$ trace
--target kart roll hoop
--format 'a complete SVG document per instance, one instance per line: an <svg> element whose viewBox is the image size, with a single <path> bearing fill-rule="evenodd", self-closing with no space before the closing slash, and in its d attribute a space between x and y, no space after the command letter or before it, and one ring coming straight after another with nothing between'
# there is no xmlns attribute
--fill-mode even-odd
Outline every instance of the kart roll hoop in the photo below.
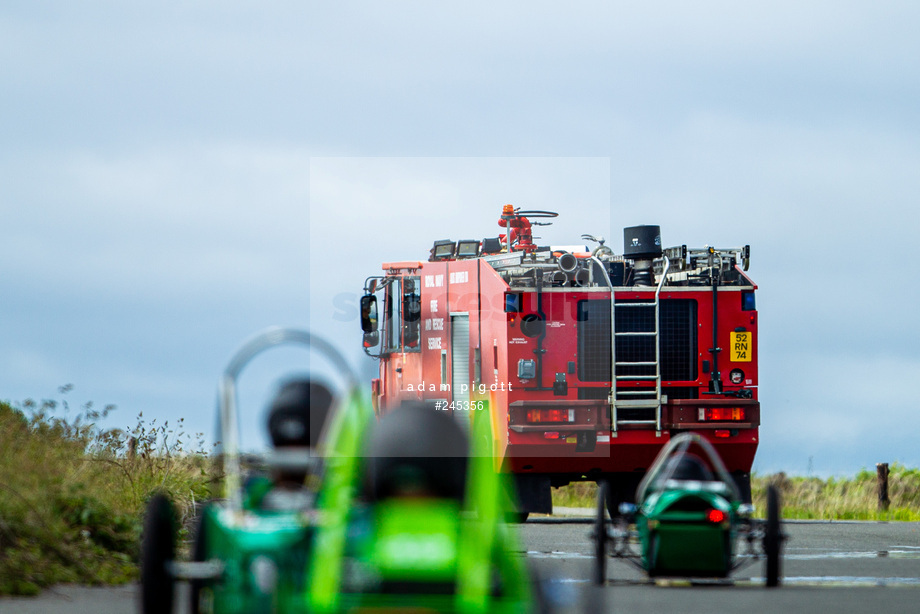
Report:
<svg viewBox="0 0 920 614"><path fill-rule="evenodd" d="M276 327L269 327L254 336L244 344L230 360L219 381L218 399L224 462L225 484L225 496L228 507L232 512L238 513L242 511L241 470L239 452L239 435L237 381L244 367L255 357L270 348L285 344L297 344L318 350L337 368L347 383L346 399L358 395L359 385L357 377L348 363L335 347L323 339L304 330Z"/></svg>

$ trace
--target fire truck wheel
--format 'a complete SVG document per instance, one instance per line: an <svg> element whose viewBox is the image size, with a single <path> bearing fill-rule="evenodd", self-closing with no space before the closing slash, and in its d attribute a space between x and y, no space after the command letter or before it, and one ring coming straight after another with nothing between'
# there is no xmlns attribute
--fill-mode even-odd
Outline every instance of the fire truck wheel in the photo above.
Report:
<svg viewBox="0 0 920 614"><path fill-rule="evenodd" d="M750 474L740 471L736 471L731 474L734 481L739 490L743 502L750 504L751 502L751 485Z"/></svg>

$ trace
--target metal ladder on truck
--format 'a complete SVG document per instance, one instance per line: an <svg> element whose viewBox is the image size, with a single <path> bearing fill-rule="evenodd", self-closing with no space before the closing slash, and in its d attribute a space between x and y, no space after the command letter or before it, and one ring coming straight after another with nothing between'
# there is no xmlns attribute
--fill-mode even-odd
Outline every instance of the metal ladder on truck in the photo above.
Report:
<svg viewBox="0 0 920 614"><path fill-rule="evenodd" d="M660 293L669 271L669 260L665 256L661 275L656 288L653 302L625 302L617 304L613 289L611 287L611 389L609 397L611 412L611 435L615 437L618 427L628 425L655 426L656 436L661 436L662 410L660 351ZM616 361L616 347L617 339L624 339L628 337L636 337L651 338L654 348L654 360ZM637 331L616 331L616 309L654 308L652 329ZM654 413L654 418L620 418L617 410L651 409ZM618 388L618 384L622 383L654 381L654 387ZM630 367L638 367L646 370L646 374L633 373L617 375L618 368L625 370ZM617 395L635 397L627 399L618 399ZM650 373L654 367L654 374Z"/></svg>

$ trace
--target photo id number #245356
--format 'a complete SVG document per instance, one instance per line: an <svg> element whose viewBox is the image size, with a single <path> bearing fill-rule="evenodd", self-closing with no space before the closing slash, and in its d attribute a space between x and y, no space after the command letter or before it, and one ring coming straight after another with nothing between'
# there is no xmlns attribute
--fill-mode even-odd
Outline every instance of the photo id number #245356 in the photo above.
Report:
<svg viewBox="0 0 920 614"><path fill-rule="evenodd" d="M485 401L453 401L449 402L445 400L435 401L435 409L440 410L464 411L481 410L485 408Z"/></svg>

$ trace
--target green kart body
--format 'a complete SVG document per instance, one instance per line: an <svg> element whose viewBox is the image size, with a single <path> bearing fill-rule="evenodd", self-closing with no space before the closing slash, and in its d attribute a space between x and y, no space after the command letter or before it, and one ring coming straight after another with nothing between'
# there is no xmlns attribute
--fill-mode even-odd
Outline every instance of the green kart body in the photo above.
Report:
<svg viewBox="0 0 920 614"><path fill-rule="evenodd" d="M608 520L605 516L608 500L607 484L600 483L594 536L596 545L594 579L597 584L606 584L606 561L609 556L623 559L637 566L651 577L725 578L741 566L759 559L766 560L766 585L778 586L780 577L780 549L785 538L780 527L778 492L771 486L767 491L767 520L753 519L753 506L744 502L734 481L711 444L698 433L684 433L674 437L664 446L637 489L636 504L621 504L618 518Z"/></svg>
<svg viewBox="0 0 920 614"><path fill-rule="evenodd" d="M292 511L266 512L247 510L235 518L229 509L220 505L209 505L203 510L199 525L197 558L204 562L220 562L219 578L193 582L200 610L230 614L253 612L297 613L305 611L304 589L306 567L313 533L310 520L304 513Z"/></svg>
<svg viewBox="0 0 920 614"><path fill-rule="evenodd" d="M472 421L472 444L463 502L426 497L393 499L369 503L359 497L361 461L357 453L362 437L356 430L339 434L319 499L318 512L322 520L317 528L308 572L307 603L309 612L324 613L364 612L515 613L533 612L537 607L537 594L514 535L504 522L508 484L504 484L505 476L492 470L492 457L474 443L487 440L489 413L485 408Z"/></svg>
<svg viewBox="0 0 920 614"><path fill-rule="evenodd" d="M690 483L651 493L638 508L635 522L642 550L642 565L650 575L725 577L732 568L736 531L738 501L731 500L725 491L704 490L705 483ZM722 514L720 522L714 522L709 519L710 510L719 510Z"/></svg>
<svg viewBox="0 0 920 614"><path fill-rule="evenodd" d="M200 610L233 614L247 612L276 612L283 613L304 611L303 586L311 533L309 525L300 514L284 513L265 515L249 513L239 523L229 518L226 509L214 504L204 509L199 527L203 540L203 561L221 561L220 581L203 581L198 589Z"/></svg>
<svg viewBox="0 0 920 614"><path fill-rule="evenodd" d="M536 610L536 592L515 538L504 522L509 484L493 470L490 452L474 444L489 440L489 409L479 410L470 421L470 446L463 501L428 497L393 498L371 502L362 496L363 442L375 418L371 405L354 384L348 391L328 424L323 445L322 472L303 491L302 503L285 507L264 505L276 486L267 479L243 480L238 449L235 382L240 370L257 353L283 343L294 342L323 350L343 371L348 365L328 344L304 331L269 329L246 344L234 357L221 380L220 397L224 469L224 498L205 505L199 514L190 561L180 561L176 555L177 519L169 498L158 494L148 505L142 545L141 614L170 614L173 610L174 584L177 579L191 582L191 614L299 614L361 611L402 612L524 613Z"/></svg>

